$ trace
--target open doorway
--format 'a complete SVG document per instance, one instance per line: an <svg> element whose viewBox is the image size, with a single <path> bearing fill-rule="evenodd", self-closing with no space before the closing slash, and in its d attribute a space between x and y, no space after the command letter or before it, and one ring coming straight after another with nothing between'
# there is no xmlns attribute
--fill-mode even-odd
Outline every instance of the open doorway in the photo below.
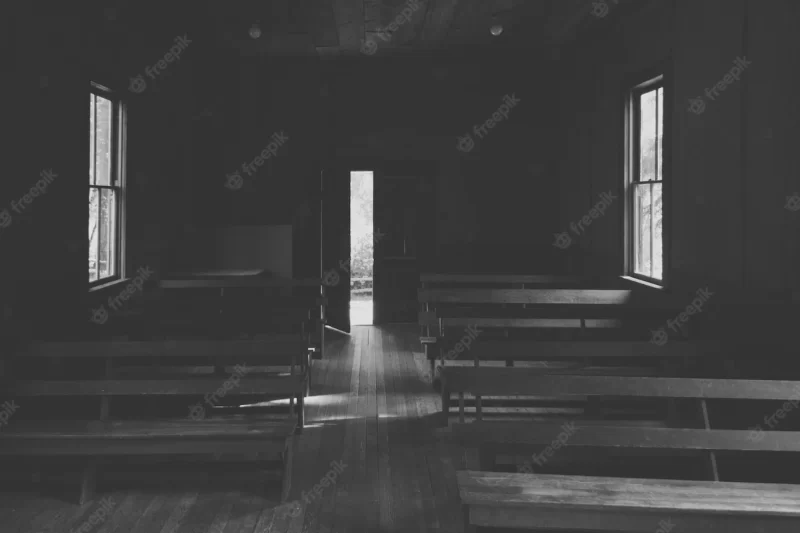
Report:
<svg viewBox="0 0 800 533"><path fill-rule="evenodd" d="M374 192L374 171L351 171L350 220L351 245L350 284L350 325L372 325L374 305L373 300L374 238L373 220Z"/></svg>

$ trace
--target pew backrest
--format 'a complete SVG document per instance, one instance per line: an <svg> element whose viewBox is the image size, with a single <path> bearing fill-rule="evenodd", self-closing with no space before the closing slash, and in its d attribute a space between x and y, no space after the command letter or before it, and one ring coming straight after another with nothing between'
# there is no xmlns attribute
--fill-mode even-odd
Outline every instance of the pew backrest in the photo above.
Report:
<svg viewBox="0 0 800 533"><path fill-rule="evenodd" d="M656 377L543 375L539 369L485 367L445 367L442 371L443 389L453 393L464 393L489 396L523 396L530 395L553 396L572 396L641 397L679 399L795 400L800 399L800 383L791 381Z"/></svg>

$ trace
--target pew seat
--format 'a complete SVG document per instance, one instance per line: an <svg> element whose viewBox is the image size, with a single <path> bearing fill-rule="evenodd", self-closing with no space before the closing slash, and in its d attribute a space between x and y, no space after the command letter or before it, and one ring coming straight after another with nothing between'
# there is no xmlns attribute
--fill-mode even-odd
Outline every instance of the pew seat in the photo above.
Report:
<svg viewBox="0 0 800 533"><path fill-rule="evenodd" d="M98 459L112 456L179 455L191 456L227 454L241 456L278 456L282 462L282 498L284 502L290 490L292 462L292 444L296 426L296 419L284 416L272 417L233 416L208 418L201 420L179 419L147 420L90 420L76 421L54 420L18 420L0 432L0 456L85 457L87 461L81 503L92 500Z"/></svg>
<svg viewBox="0 0 800 533"><path fill-rule="evenodd" d="M800 486L784 484L640 479L606 478L600 477L458 471L457 480L468 533L483 528L540 531L567 530L623 532L637 533L670 529L666 525L672 524L676 531L726 533L795 533L800 523Z"/></svg>

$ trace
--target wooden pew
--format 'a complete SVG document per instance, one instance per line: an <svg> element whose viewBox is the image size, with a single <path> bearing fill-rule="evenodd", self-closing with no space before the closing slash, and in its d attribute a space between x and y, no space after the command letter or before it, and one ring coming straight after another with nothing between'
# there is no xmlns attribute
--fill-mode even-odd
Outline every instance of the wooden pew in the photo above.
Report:
<svg viewBox="0 0 800 533"><path fill-rule="evenodd" d="M427 343L434 343L438 325L438 320L434 311L438 302L432 301L422 301L419 297L425 291L432 289L454 289L467 290L479 288L515 288L519 289L548 287L552 288L565 287L580 287L588 285L590 281L585 278L573 276L549 275L486 274L458 274L436 273L422 273L420 277L420 290L418 294L419 308L419 323L423 345Z"/></svg>
<svg viewBox="0 0 800 533"><path fill-rule="evenodd" d="M538 354L538 341L603 340L647 341L652 329L664 324L679 312L659 302L640 302L635 291L622 289L432 289L419 291L420 302L436 304L435 310L420 312L420 323L438 323L438 337L428 339L427 355L434 373L437 358L441 361L468 358L477 362L487 360L502 360L509 366L520 360L547 360ZM464 340L465 332L471 327L482 333L466 335L471 339ZM452 352L461 343L470 345L456 353Z"/></svg>
<svg viewBox="0 0 800 533"><path fill-rule="evenodd" d="M226 295L247 294L264 297L263 303L275 311L264 316L269 321L279 317L292 320L298 313L303 317L308 310L305 320L308 324L307 331L310 343L310 351L313 359L323 359L326 297L324 285L320 279L289 279L272 277L264 270L218 270L172 274L159 281L160 291L175 290L213 292L219 291L220 313L224 315L231 313L231 306L224 306Z"/></svg>
<svg viewBox="0 0 800 533"><path fill-rule="evenodd" d="M27 455L50 456L79 455L88 459L81 491L81 502L92 498L97 467L96 456L145 455L200 455L214 453L248 454L265 453L281 454L283 465L284 496L289 493L292 435L303 430L303 408L308 376L302 367L307 355L307 343L294 335L260 340L221 341L207 340L53 342L36 342L19 352L10 363L0 389L26 406L26 410L46 413L46 419L17 419L0 433L0 455L22 456ZM288 414L217 415L214 410L225 399L251 396L293 398ZM183 398L183 412L188 418L161 417L145 412L148 399ZM54 418L71 401L95 406L71 413L69 420ZM45 363L53 359L60 361L62 370L54 376ZM135 399L138 407L134 412L123 412L125 398ZM262 372L259 367L287 366L290 372ZM214 367L225 369L237 364L232 374L214 373ZM166 359L172 366L167 369L158 366Z"/></svg>
<svg viewBox="0 0 800 533"><path fill-rule="evenodd" d="M721 357L723 352L721 343L714 341L681 341L675 340L661 347L650 342L600 341L518 341L514 342L492 341L477 344L474 348L474 357L489 360L512 357L517 361L546 361L537 368L503 368L482 366L466 367L449 366L442 369L442 409L440 425L449 425L453 394L458 396L459 421L464 423L467 400L474 397L475 416L482 421L485 406L493 404L503 405L518 404L527 406L523 412L505 409L493 410L492 415L514 420L527 416L559 416L590 415L595 418L604 416L599 402L587 406L591 398L570 398L569 394L528 388L524 380L550 374L629 376L647 376L654 377L679 373L696 362L706 363ZM617 408L612 410L619 416L629 410ZM676 405L670 404L667 409L674 410Z"/></svg>
<svg viewBox="0 0 800 533"><path fill-rule="evenodd" d="M555 375L525 375L524 370L498 368L493 380L475 383L471 390L486 394L499 392L501 385L494 379L503 379L502 388L510 393L558 393L569 396L613 395L622 397L693 400L700 402L704 415L702 427L674 427L681 422L673 418L666 426L638 426L610 421L573 421L568 435L559 423L508 423L484 421L453 425L454 437L465 446L480 448L478 469L457 472L467 532L479 527L527 530L656 531L660 521L672 522L683 531L794 531L800 524L800 485L721 481L716 459L719 453L800 453L800 431L766 431L754 439L752 430L712 429L706 408L706 400L791 400L793 406L800 396L800 383L791 381ZM708 459L707 480L687 479L667 479L545 474L514 474L479 471L492 467L496 453L537 452L549 446L548 457L578 449L594 456L598 452L611 451L620 455L657 453L677 457L701 454ZM545 458L536 463L548 467ZM674 478L676 469L665 474Z"/></svg>

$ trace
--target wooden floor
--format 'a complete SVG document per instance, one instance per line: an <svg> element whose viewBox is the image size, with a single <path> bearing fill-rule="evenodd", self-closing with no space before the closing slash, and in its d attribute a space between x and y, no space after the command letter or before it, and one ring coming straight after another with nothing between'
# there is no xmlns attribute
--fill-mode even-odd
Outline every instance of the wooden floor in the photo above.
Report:
<svg viewBox="0 0 800 533"><path fill-rule="evenodd" d="M259 494L246 490L221 490L212 484L207 488L115 490L99 493L98 498L111 497L109 517L104 517L98 502L81 507L59 499L30 494L0 494L0 529L5 533L55 533L85 531L96 533L144 533L389 532L463 531L454 471L462 467L459 455L434 428L433 416L440 408L440 400L430 385L428 366L420 350L417 325L383 327L355 326L351 336L330 341L325 361L315 361L312 396L306 400L306 430L296 440L290 504L278 507L279 484ZM342 471L328 487L319 485L329 472L332 479L336 470ZM330 465L337 460L342 465L337 470Z"/></svg>

